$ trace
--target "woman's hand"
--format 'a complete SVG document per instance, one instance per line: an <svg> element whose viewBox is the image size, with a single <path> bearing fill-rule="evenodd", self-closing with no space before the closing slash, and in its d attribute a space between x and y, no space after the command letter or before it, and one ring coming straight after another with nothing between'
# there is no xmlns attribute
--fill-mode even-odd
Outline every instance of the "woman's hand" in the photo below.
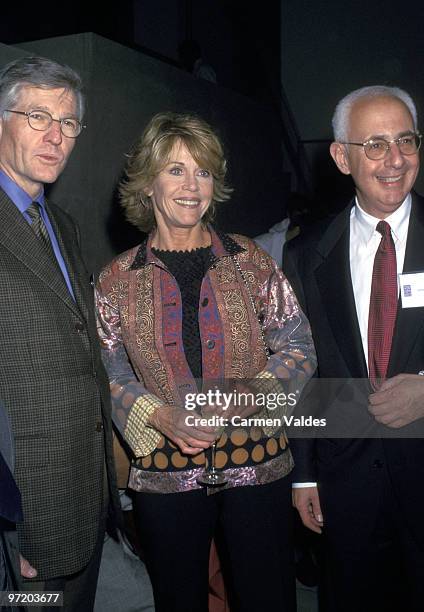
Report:
<svg viewBox="0 0 424 612"><path fill-rule="evenodd" d="M196 422L196 418L200 418L197 413L173 406L165 405L155 411L149 420L149 424L178 446L181 452L185 454L195 455L201 452L210 446L216 440L216 432L214 427L199 426Z"/></svg>

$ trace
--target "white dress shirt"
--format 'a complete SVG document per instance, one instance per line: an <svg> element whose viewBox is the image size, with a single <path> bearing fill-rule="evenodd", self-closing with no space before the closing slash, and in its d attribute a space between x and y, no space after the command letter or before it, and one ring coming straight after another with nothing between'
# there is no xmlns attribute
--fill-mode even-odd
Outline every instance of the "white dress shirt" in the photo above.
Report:
<svg viewBox="0 0 424 612"><path fill-rule="evenodd" d="M373 267L375 255L381 240L382 236L376 229L379 219L370 215L362 209L356 200L356 205L352 208L350 218L350 266L352 283L357 315L365 358L368 366L368 321ZM401 206L393 213L384 219L390 225L396 253L398 275L402 273L404 262L411 206L411 196L409 193Z"/></svg>
<svg viewBox="0 0 424 612"><path fill-rule="evenodd" d="M382 235L375 229L380 219L370 215L362 209L357 201L352 208L350 216L350 270L357 315L365 358L368 368L368 321L373 267L375 255L381 240ZM390 225L396 251L397 269L398 275L402 273L404 262L411 207L411 196L409 193L399 208L384 220ZM317 486L316 482L304 482L300 483L293 483L293 488L299 488Z"/></svg>

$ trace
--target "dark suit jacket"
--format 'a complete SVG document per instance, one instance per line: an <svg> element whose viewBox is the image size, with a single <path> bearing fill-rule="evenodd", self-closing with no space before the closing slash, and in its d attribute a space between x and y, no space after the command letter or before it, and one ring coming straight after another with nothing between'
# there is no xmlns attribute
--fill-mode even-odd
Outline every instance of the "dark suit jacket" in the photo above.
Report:
<svg viewBox="0 0 424 612"><path fill-rule="evenodd" d="M14 446L12 433L9 420L2 403L0 401L0 518L13 523L22 521L22 506L20 493L13 476L14 466Z"/></svg>
<svg viewBox="0 0 424 612"><path fill-rule="evenodd" d="M424 439L385 439L384 435L367 439L325 438L296 442L292 445L296 464L294 479L300 481L318 481L326 528L334 537L355 539L368 537L377 518L383 480L388 477L407 521L418 539L424 544L424 530L422 526L422 510L424 499ZM319 227L287 244L284 255L285 271L310 321L318 358L318 370L320 378L335 379L362 379L362 391L348 404L348 409L365 421L370 418L367 411L367 397L371 390L367 382L367 368L362 346L351 281L349 257L350 213L353 202L329 223L327 227ZM424 367L424 308L402 309L399 303L388 373L389 378L401 372L417 374ZM405 255L404 272L424 271L424 199L414 194ZM381 429L384 434L405 435L408 431Z"/></svg>
<svg viewBox="0 0 424 612"><path fill-rule="evenodd" d="M18 545L15 523L23 519L20 493L13 476L14 462L14 451L12 434L8 417L0 401L0 590L20 590L20 571Z"/></svg>
<svg viewBox="0 0 424 612"><path fill-rule="evenodd" d="M109 387L101 362L95 325L92 292L88 275L79 253L76 227L68 215L52 204L47 207L70 277L76 299L74 303L58 268L19 211L4 192L0 190L0 394L11 419L16 446L16 461L15 476L22 494L25 522L18 527L21 552L38 571L38 580L66 575L80 570L89 560L95 544L107 494L104 485L105 448L109 475L113 479L113 471Z"/></svg>

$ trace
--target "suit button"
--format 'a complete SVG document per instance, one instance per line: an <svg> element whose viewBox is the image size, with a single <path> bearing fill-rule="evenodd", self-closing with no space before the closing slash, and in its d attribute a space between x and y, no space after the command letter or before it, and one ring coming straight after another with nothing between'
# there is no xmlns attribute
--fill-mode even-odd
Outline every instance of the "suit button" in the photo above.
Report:
<svg viewBox="0 0 424 612"><path fill-rule="evenodd" d="M207 297L205 297L202 301L201 305L202 307L206 307L208 305L209 301Z"/></svg>
<svg viewBox="0 0 424 612"><path fill-rule="evenodd" d="M213 349L215 346L215 341L210 339L206 343L207 348L209 349Z"/></svg>
<svg viewBox="0 0 424 612"><path fill-rule="evenodd" d="M75 323L75 328L78 333L84 331L84 324L81 322L79 321Z"/></svg>
<svg viewBox="0 0 424 612"><path fill-rule="evenodd" d="M383 462L381 460L377 459L372 464L373 469L381 469L383 466Z"/></svg>
<svg viewBox="0 0 424 612"><path fill-rule="evenodd" d="M103 423L101 421L97 421L96 424L95 428L96 432L101 432L103 429Z"/></svg>

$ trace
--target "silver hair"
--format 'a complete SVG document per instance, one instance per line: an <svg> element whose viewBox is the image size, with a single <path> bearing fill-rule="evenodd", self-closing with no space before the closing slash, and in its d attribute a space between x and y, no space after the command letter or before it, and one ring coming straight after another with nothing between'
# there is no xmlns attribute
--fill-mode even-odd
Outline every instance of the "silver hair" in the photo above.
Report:
<svg viewBox="0 0 424 612"><path fill-rule="evenodd" d="M410 95L405 91L397 87L393 87L378 85L373 86L369 86L358 89L351 92L338 102L332 120L334 140L337 142L344 142L348 140L348 133L350 114L354 105L359 99L381 97L390 97L399 99L406 105L413 119L414 128L417 132L418 127L417 122L417 114L416 107Z"/></svg>
<svg viewBox="0 0 424 612"><path fill-rule="evenodd" d="M18 102L22 88L28 85L45 89L64 88L75 95L77 106L77 118L81 121L83 117L85 101L82 89L82 80L78 73L68 66L43 57L30 56L17 59L7 64L0 72L0 112L2 116L6 109L13 109Z"/></svg>

